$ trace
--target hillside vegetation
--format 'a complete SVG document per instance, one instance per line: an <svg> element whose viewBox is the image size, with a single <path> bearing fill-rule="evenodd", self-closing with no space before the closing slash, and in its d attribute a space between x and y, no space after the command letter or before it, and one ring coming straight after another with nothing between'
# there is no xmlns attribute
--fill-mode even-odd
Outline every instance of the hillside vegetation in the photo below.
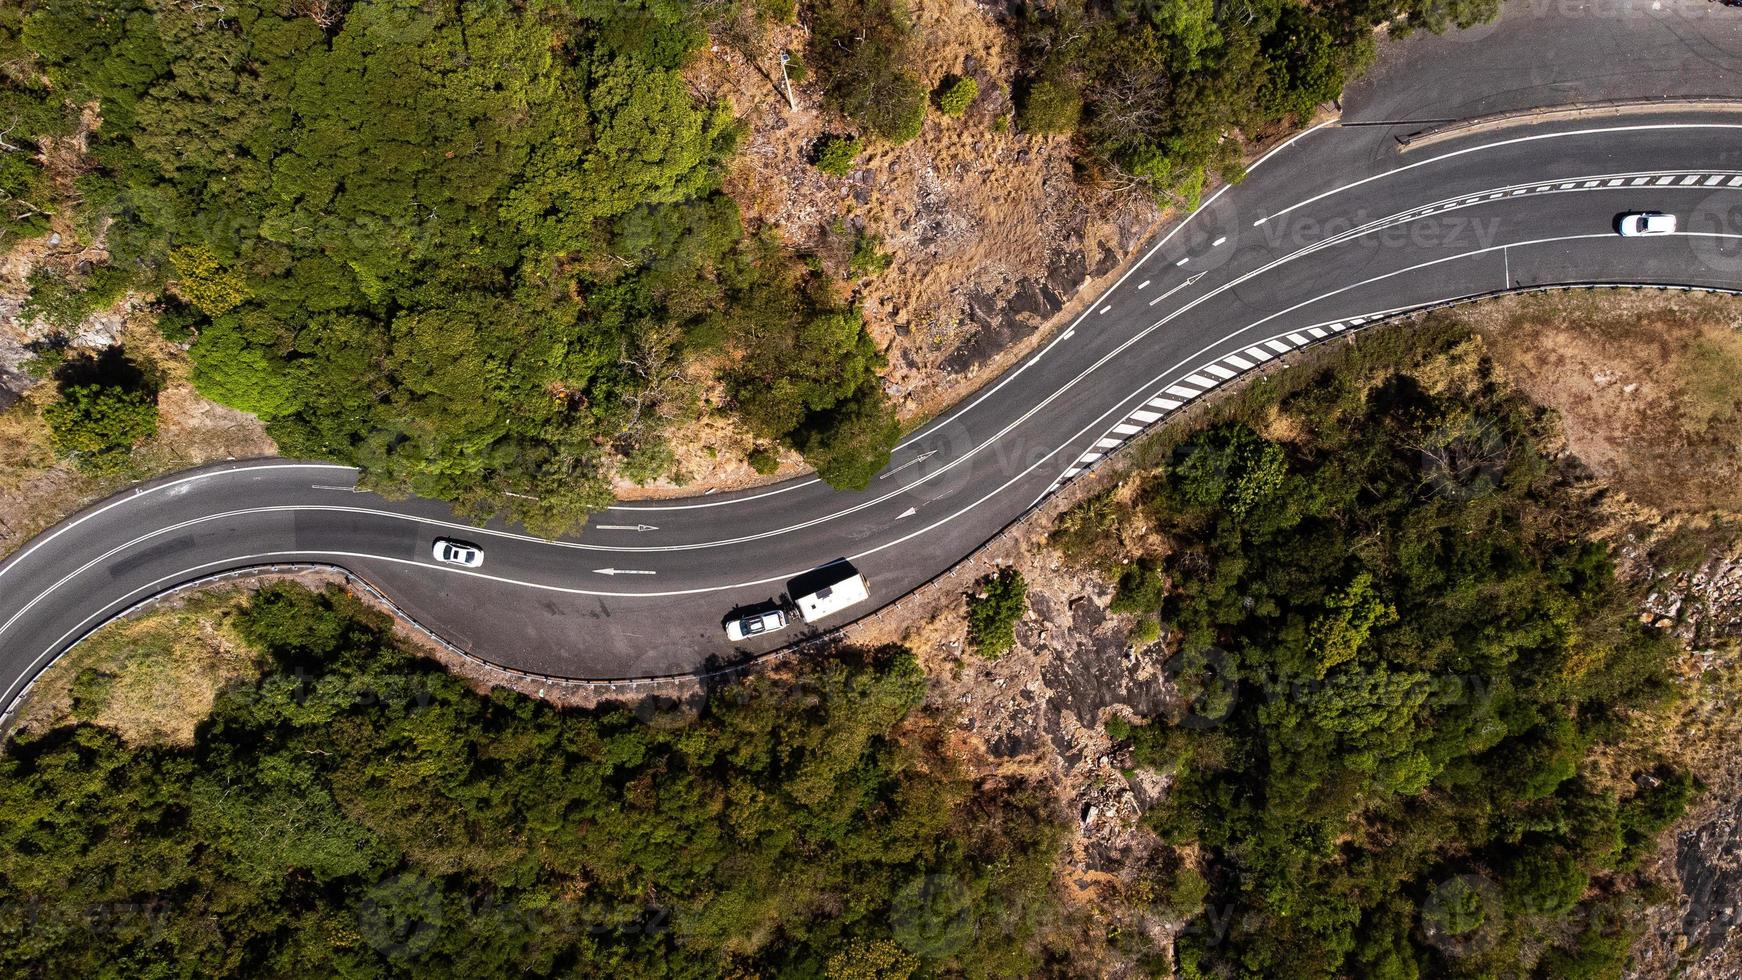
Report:
<svg viewBox="0 0 1742 980"><path fill-rule="evenodd" d="M1146 818L1165 840L1187 848L1163 874L1167 892L1197 912L1177 948L1182 975L1411 976L1619 976L1641 908L1635 868L1692 795L1692 779L1661 758L1630 749L1669 694L1674 642L1637 622L1635 597L1617 582L1590 510L1552 454L1552 419L1501 384L1468 328L1435 321L1364 337L1323 364L1261 381L1204 427L1174 436L1128 498L1097 498L1066 515L1054 539L1067 553L1119 576L1114 610L1160 616L1180 706L1144 726L1110 725L1114 737L1131 741L1136 762L1174 775L1166 797ZM1120 555L1115 529L1151 528L1149 542Z"/></svg>
<svg viewBox="0 0 1742 980"><path fill-rule="evenodd" d="M717 184L736 132L727 106L696 98L677 71L707 35L690 4L466 4L245 2L212 7L137 0L78 0L17 6L0 15L10 153L3 154L14 235L40 232L50 208L109 255L77 283L33 282L36 314L67 318L128 288L157 295L164 328L197 337L192 350L201 392L265 418L283 453L358 463L374 485L459 500L483 515L504 510L542 530L563 531L607 500L611 469L656 476L671 468L661 426L698 409L701 395L684 368L696 359L730 355L726 382L751 430L804 449L828 479L856 486L885 459L895 428L874 374L881 361L844 296L780 247L776 231L748 232ZM29 154L78 137L90 146L71 187L56 187Z"/></svg>
<svg viewBox="0 0 1742 980"><path fill-rule="evenodd" d="M729 105L691 84L682 71L712 35L749 48L796 17L811 31L795 71L812 77L847 130L830 148L914 140L929 112L958 116L983 95L974 79L951 75L934 93L915 68L924 43L901 0L633 0L478 0L438 7L396 0L246 0L218 5L145 0L23 0L0 11L0 243L56 232L96 251L101 260L37 269L23 315L63 332L39 342L48 357L86 317L128 295L149 297L165 336L190 342L201 393L260 417L283 454L355 463L373 487L453 499L478 516L505 513L546 534L569 530L609 499L612 481L688 480L666 436L672 426L723 410L750 436L760 472L785 444L837 486L861 488L886 459L899 428L878 376L886 365L837 269L785 246L779 227L748 228L719 183L742 130ZM1391 16L1436 28L1486 15L1492 3L1397 2L1310 9L1291 0L1220 10L1201 4L1131 6L1062 0L1023 5L1016 91L1016 126L1035 135L1076 130L1087 180L1116 174L1160 197L1191 201L1211 173L1237 179L1241 130L1306 115L1364 61L1372 25ZM147 428L111 425L62 445L115 470ZM874 279L892 259L862 235L846 276ZM73 414L113 416L116 397L63 384Z"/></svg>
<svg viewBox="0 0 1742 980"><path fill-rule="evenodd" d="M910 654L898 649L848 655L795 676L728 683L702 712L561 711L504 690L485 696L393 643L382 619L343 595L280 585L261 590L228 627L264 659L260 669L220 690L189 744L125 743L116 731L87 722L59 725L8 746L0 775L0 965L15 975L284 975L889 976L924 970L1011 977L1037 970L1056 916L1047 883L1059 833L1046 792L1021 783L976 784L942 750L932 722L916 713L926 684ZM104 717L118 689L115 677L87 665L71 683L73 715Z"/></svg>

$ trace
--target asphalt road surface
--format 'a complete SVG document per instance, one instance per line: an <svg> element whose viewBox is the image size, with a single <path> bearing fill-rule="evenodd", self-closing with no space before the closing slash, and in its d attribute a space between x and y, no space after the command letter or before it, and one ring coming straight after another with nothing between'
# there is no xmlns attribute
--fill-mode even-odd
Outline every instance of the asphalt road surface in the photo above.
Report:
<svg viewBox="0 0 1742 980"><path fill-rule="evenodd" d="M1618 119L1522 122L1402 150L1396 137L1437 121L1524 107L1642 96L1742 96L1742 13L1700 0L1690 3L1514 6L1500 25L1463 39L1427 37L1391 47L1371 78L1350 90L1344 120L1296 136L1158 238L1115 285L1039 351L907 439L868 491L845 494L808 478L748 492L611 507L574 540L547 542L498 524L476 529L433 500L392 501L354 490L354 470L323 464L268 460L223 465L150 482L68 519L0 564L0 709L61 651L111 616L178 584L229 569L298 561L339 565L368 580L420 623L462 648L515 669L604 680L688 672L713 661L757 654L802 637L811 626L737 645L726 642L721 623L731 609L777 601L794 575L846 557L870 580L872 601L822 624L825 629L870 612L949 567L1085 467L1204 392L1234 383L1243 372L1403 310L1505 290L1580 283L1689 285L1742 290L1742 111L1639 111ZM1615 235L1616 215L1642 209L1676 214L1677 234L1641 240ZM429 555L436 536L454 536L482 545L487 559L474 571L435 564Z"/></svg>

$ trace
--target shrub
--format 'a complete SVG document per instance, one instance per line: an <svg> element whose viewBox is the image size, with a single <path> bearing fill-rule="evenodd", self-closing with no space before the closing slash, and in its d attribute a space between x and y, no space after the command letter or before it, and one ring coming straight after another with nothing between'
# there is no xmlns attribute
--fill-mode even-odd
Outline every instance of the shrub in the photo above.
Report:
<svg viewBox="0 0 1742 980"><path fill-rule="evenodd" d="M1075 89L1065 84L1046 80L1038 80L1029 85L1018 109L1017 125L1023 132L1038 135L1067 134L1076 130L1082 111L1082 98Z"/></svg>
<svg viewBox="0 0 1742 980"><path fill-rule="evenodd" d="M780 463L778 453L773 449L758 445L747 454L746 461L755 472L764 476L771 475L778 470Z"/></svg>
<svg viewBox="0 0 1742 980"><path fill-rule="evenodd" d="M640 487L677 471L677 458L664 437L655 437L619 448L622 454L618 466L619 474Z"/></svg>
<svg viewBox="0 0 1742 980"><path fill-rule="evenodd" d="M819 171L836 176L846 176L851 170L861 150L860 140L855 137L828 135L819 140L814 157L814 164Z"/></svg>
<svg viewBox="0 0 1742 980"><path fill-rule="evenodd" d="M1147 562L1134 562L1124 566L1118 580L1116 593L1109 607L1110 611L1117 614L1134 613L1152 613L1160 608L1166 592L1166 581L1159 568Z"/></svg>
<svg viewBox="0 0 1742 980"><path fill-rule="evenodd" d="M919 80L909 73L901 73L891 79L882 96L853 115L863 121L871 131L893 144L905 143L917 137L922 130L927 106L926 94Z"/></svg>
<svg viewBox="0 0 1742 980"><path fill-rule="evenodd" d="M849 269L856 277L867 278L876 276L887 270L893 258L892 254L880 250L883 241L881 237L861 230L856 236L853 250L848 263Z"/></svg>
<svg viewBox="0 0 1742 980"><path fill-rule="evenodd" d="M1160 639L1161 631L1161 625L1158 618L1147 616L1135 623L1129 636L1129 642L1131 646L1141 649L1154 644Z"/></svg>
<svg viewBox="0 0 1742 980"><path fill-rule="evenodd" d="M968 639L980 655L995 659L1015 645L1015 625L1027 609L1027 586L1022 574L1014 568L1003 568L995 574L987 576L978 583L978 592L969 595L967 601Z"/></svg>
<svg viewBox="0 0 1742 980"><path fill-rule="evenodd" d="M973 78L961 76L948 76L933 93L939 110L947 116L956 117L962 116L979 95L978 84Z"/></svg>
<svg viewBox="0 0 1742 980"><path fill-rule="evenodd" d="M44 408L44 416L57 452L73 458L81 468L93 473L112 473L124 468L133 446L155 434L158 417L156 393L147 387L91 382L62 384L60 400Z"/></svg>

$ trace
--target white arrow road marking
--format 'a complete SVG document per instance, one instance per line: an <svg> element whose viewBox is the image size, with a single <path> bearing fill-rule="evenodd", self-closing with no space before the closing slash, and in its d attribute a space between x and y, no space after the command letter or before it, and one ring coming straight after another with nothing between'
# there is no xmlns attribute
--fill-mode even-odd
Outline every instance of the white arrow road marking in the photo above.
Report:
<svg viewBox="0 0 1742 980"><path fill-rule="evenodd" d="M594 569L594 573L612 576L621 574L642 575L653 575L658 574L652 570L602 568L604 569Z"/></svg>
<svg viewBox="0 0 1742 980"><path fill-rule="evenodd" d="M892 476L935 455L940 450L931 450L918 455L904 463L879 475L878 480L882 480Z"/></svg>
<svg viewBox="0 0 1742 980"><path fill-rule="evenodd" d="M593 529L598 530L609 530L643 532L660 530L657 526L642 524L634 525L598 525Z"/></svg>
<svg viewBox="0 0 1742 980"><path fill-rule="evenodd" d="M1323 199L1363 185L1463 155L1489 151L1509 146L1546 140L1624 132L1671 130L1721 130L1742 129L1742 124L1728 123L1663 123L1600 127L1529 135L1459 149L1350 182L1297 202L1278 211L1255 220L1252 225L1257 226Z"/></svg>
<svg viewBox="0 0 1742 980"><path fill-rule="evenodd" d="M1194 284L1207 275L1207 271L1205 271L1189 277L1183 282L1154 299L1148 304L1152 306L1157 304L1183 289Z"/></svg>
<svg viewBox="0 0 1742 980"><path fill-rule="evenodd" d="M1074 335L1076 325L1081 324L1092 313L1085 309L1066 331L964 403L959 403L899 443L895 449L900 450L926 438L946 423L966 414L1016 380L1053 347ZM818 484L820 480L812 478L791 481L761 493L744 495L721 501L657 505L614 504L608 509L618 511L681 510L700 509L744 504ZM1110 295L1162 250L1200 214L1207 210L1234 185L1224 183L1182 220L1177 223L1134 262L1101 295ZM1266 162L1308 136L1334 126L1338 120L1328 119L1304 130L1264 153L1247 168L1248 176Z"/></svg>
<svg viewBox="0 0 1742 980"><path fill-rule="evenodd" d="M916 507L910 507L905 511L899 515L898 514L897 520L904 519L916 515L917 511Z"/></svg>

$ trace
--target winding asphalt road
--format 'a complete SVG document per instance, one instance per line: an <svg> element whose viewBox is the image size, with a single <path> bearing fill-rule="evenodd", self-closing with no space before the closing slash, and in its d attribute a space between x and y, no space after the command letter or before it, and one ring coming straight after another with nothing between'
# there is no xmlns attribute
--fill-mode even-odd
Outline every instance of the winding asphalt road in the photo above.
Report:
<svg viewBox="0 0 1742 980"><path fill-rule="evenodd" d="M392 501L354 489L356 472L342 466L274 460L228 464L150 482L67 520L0 564L0 709L62 650L116 613L180 583L233 568L310 561L343 566L372 583L416 620L462 648L515 669L575 677L622 678L689 672L711 661L765 651L803 635L801 628L734 649L720 629L728 609L775 600L793 576L837 558L849 558L872 583L866 613L944 570L1088 465L1195 398L1260 365L1402 310L1505 290L1575 283L1680 284L1742 290L1742 111L1634 111L1620 118L1513 124L1400 150L1396 137L1444 119L1583 99L1673 95L1742 96L1742 33L1736 20L1711 20L1701 3L1620 6L1632 17L1618 43L1592 48L1590 37L1616 38L1611 2L1601 22L1526 6L1510 8L1505 23L1467 39L1430 38L1391 49L1373 77L1351 91L1343 121L1307 131L1259 160L1243 183L1221 191L1159 238L1073 325L961 405L911 435L867 492L843 494L807 478L749 492L611 507L574 540L542 541L501 525L473 528L433 500ZM1675 236L1622 240L1612 228L1619 212L1665 210L1681 220ZM429 547L441 534L477 541L488 557L476 571L433 564ZM1587 46L1582 56L1522 79L1504 69L1542 44ZM1470 75L1462 72L1509 49L1514 59Z"/></svg>

